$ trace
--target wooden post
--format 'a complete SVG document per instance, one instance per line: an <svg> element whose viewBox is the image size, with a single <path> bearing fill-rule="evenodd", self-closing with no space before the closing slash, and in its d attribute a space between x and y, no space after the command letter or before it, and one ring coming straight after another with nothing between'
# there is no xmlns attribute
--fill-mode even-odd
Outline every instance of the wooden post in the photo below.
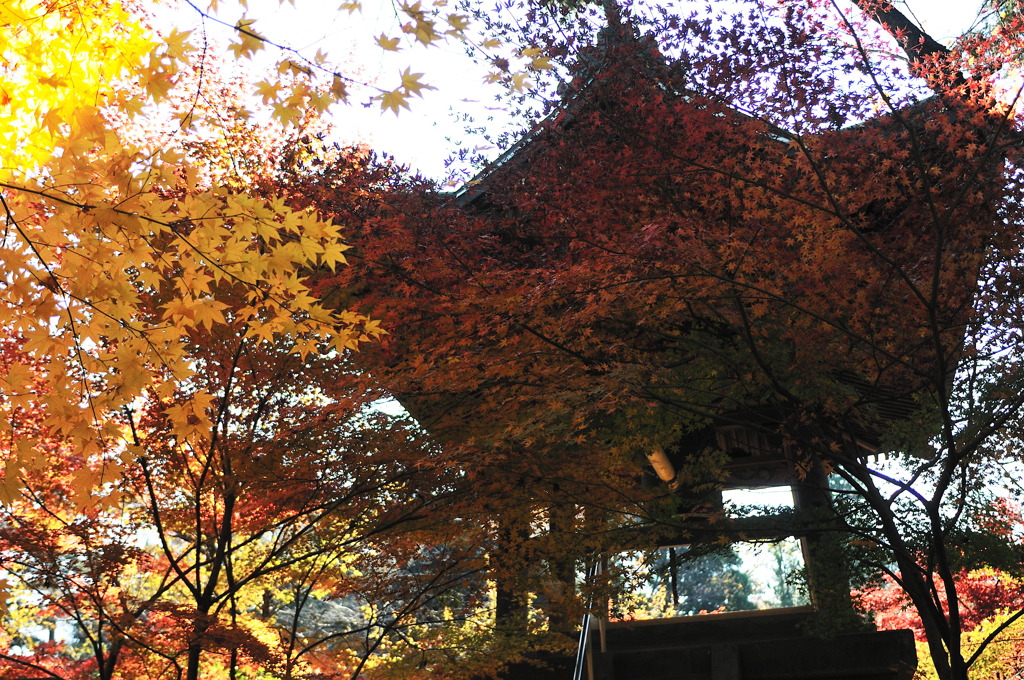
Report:
<svg viewBox="0 0 1024 680"><path fill-rule="evenodd" d="M862 628L863 624L854 607L850 592L850 582L849 569L843 553L843 536L837 531L838 523L832 503L826 473L819 464L814 464L803 479L797 479L793 485L794 503L799 514L810 527L804 542L804 556L807 569L809 593L813 604L823 616L822 622L831 630L845 630Z"/></svg>

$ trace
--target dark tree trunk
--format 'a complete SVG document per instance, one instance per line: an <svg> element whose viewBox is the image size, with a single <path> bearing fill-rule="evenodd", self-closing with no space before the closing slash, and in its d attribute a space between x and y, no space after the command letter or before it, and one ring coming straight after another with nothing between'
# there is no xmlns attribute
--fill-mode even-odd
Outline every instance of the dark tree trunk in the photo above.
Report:
<svg viewBox="0 0 1024 680"><path fill-rule="evenodd" d="M529 531L515 520L506 518L502 520L499 530L498 545L492 559L492 576L496 582L495 623L496 629L500 634L513 637L524 637L528 631L528 594L526 582L528 562L524 553L524 542L529 539Z"/></svg>
<svg viewBox="0 0 1024 680"><path fill-rule="evenodd" d="M553 590L550 600L549 628L554 632L570 635L574 632L576 622L570 614L572 600L575 593L575 561L569 549L553 557L550 564ZM555 545L568 545L568 538L573 535L576 507L572 504L553 504L550 509L549 531Z"/></svg>

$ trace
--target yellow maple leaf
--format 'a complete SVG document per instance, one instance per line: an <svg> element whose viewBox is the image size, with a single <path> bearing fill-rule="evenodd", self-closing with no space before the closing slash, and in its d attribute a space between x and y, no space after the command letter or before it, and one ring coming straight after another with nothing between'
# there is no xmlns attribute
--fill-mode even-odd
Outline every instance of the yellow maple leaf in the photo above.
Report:
<svg viewBox="0 0 1024 680"><path fill-rule="evenodd" d="M525 92L530 85L527 79L528 75L524 73L511 75L511 90L518 92Z"/></svg>
<svg viewBox="0 0 1024 680"><path fill-rule="evenodd" d="M406 68L401 75L402 81L402 87L410 94L422 97L421 90L435 90L435 87L425 83L421 83L420 78L425 74L421 73L410 73L410 68Z"/></svg>
<svg viewBox="0 0 1024 680"><path fill-rule="evenodd" d="M254 21L242 17L235 26L237 32L239 36L239 42L230 45L229 48L234 54L236 58L250 57L264 47L264 38L256 33L253 28Z"/></svg>
<svg viewBox="0 0 1024 680"><path fill-rule="evenodd" d="M383 49L387 51L399 51L399 38L388 38L383 32L376 40L377 44Z"/></svg>
<svg viewBox="0 0 1024 680"><path fill-rule="evenodd" d="M6 464L3 477L0 481L0 504L8 506L20 497L24 484L20 468L12 457Z"/></svg>
<svg viewBox="0 0 1024 680"><path fill-rule="evenodd" d="M460 33L469 27L469 20L467 15L459 14L449 14L446 19L448 23L452 28L451 32L456 33Z"/></svg>
<svg viewBox="0 0 1024 680"><path fill-rule="evenodd" d="M550 62L548 57L536 57L531 61L530 68L537 70L548 70L554 68Z"/></svg>
<svg viewBox="0 0 1024 680"><path fill-rule="evenodd" d="M380 99L382 111L391 110L397 115L400 108L404 108L409 109L408 98L408 94L400 88L390 92L385 92L375 98Z"/></svg>
<svg viewBox="0 0 1024 680"><path fill-rule="evenodd" d="M205 391L201 391L193 394L190 399L190 409L198 418L213 412L215 403L217 402L217 397Z"/></svg>
<svg viewBox="0 0 1024 680"><path fill-rule="evenodd" d="M412 18L422 18L424 14L420 1L418 0L414 4L402 3L399 8L406 14Z"/></svg>
<svg viewBox="0 0 1024 680"><path fill-rule="evenodd" d="M412 7L404 6L403 9L414 21L409 22L401 26L401 30L406 33L412 34L417 40L425 45L428 45L440 39L442 35L437 32L434 21L425 18L424 13L419 9L419 2Z"/></svg>
<svg viewBox="0 0 1024 680"><path fill-rule="evenodd" d="M77 509L81 510L90 505L93 489L100 483L100 478L87 466L83 466L72 475L70 487L71 491L71 499Z"/></svg>
<svg viewBox="0 0 1024 680"><path fill-rule="evenodd" d="M174 323L190 322L194 317L195 312L191 302L183 299L175 299L164 305L164 317Z"/></svg>
<svg viewBox="0 0 1024 680"><path fill-rule="evenodd" d="M264 80L257 83L256 88L256 94L261 97L264 104L277 100L284 85L279 81L272 82Z"/></svg>
<svg viewBox="0 0 1024 680"><path fill-rule="evenodd" d="M213 326L217 324L224 324L226 321L223 311L229 307L225 304L215 299L209 298L204 298L194 302L192 309L196 326L206 326L207 329L212 330Z"/></svg>
<svg viewBox="0 0 1024 680"><path fill-rule="evenodd" d="M184 31L174 28L168 34L164 36L164 42L166 53L170 56L176 58L184 58L196 49L187 42L191 35L192 31Z"/></svg>
<svg viewBox="0 0 1024 680"><path fill-rule="evenodd" d="M13 24L18 24L29 20L29 14L17 11L22 8L16 6L16 3L4 2L0 2L0 21L5 26Z"/></svg>
<svg viewBox="0 0 1024 680"><path fill-rule="evenodd" d="M311 354L319 353L319 344L317 338L313 337L309 337L298 340L292 348L291 352L298 355L303 359L307 358Z"/></svg>
<svg viewBox="0 0 1024 680"><path fill-rule="evenodd" d="M331 89L331 93L337 100L343 102L347 100L348 94L346 84L342 78L338 76L334 76Z"/></svg>
<svg viewBox="0 0 1024 680"><path fill-rule="evenodd" d="M300 120L303 114L302 108L293 104L292 102L279 102L273 108L273 117L283 124L290 125L295 123Z"/></svg>
<svg viewBox="0 0 1024 680"><path fill-rule="evenodd" d="M323 251L320 255L320 264L333 270L336 268L337 264L343 264L347 261L343 254L350 247L338 241L326 244Z"/></svg>
<svg viewBox="0 0 1024 680"><path fill-rule="evenodd" d="M309 91L306 97L305 103L307 108L313 111L320 112L326 111L332 103L336 101L332 94L322 89L317 88Z"/></svg>
<svg viewBox="0 0 1024 680"><path fill-rule="evenodd" d="M367 320L363 325L363 332L374 337L387 334L387 331L380 327L380 322L377 320Z"/></svg>
<svg viewBox="0 0 1024 680"><path fill-rule="evenodd" d="M3 392L7 394L24 392L28 390L30 385L34 378L34 373L27 365L16 363L10 365L6 375L2 377L6 383L5 388Z"/></svg>

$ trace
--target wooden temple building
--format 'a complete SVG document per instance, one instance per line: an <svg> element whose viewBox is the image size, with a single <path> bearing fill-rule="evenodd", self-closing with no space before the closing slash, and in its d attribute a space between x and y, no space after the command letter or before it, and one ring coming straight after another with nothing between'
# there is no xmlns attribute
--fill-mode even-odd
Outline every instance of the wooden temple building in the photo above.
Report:
<svg viewBox="0 0 1024 680"><path fill-rule="evenodd" d="M578 680L911 680L917 665L912 631L878 631L852 610L844 569L826 545L839 539L819 529L802 531L798 520L786 530L801 540L809 587L809 604L786 608L638 621L611 620L598 604L585 621L574 677ZM679 495L680 516L686 516L692 493L679 473L693 451L712 447L729 456L718 489L792 487L796 513L828 514L832 509L826 465L803 458L784 427L794 421L793 407L772 399L763 402L722 404L703 429L690 432L673 446L642 451L650 463L648 478ZM463 210L478 214L509 210L498 193L511 176L529 174L528 166L543 163L558 148L561 136L597 109L610 107L595 84L615 68L615 49L634 49L653 62L663 59L626 26L610 22L588 70L577 74L560 107L451 198ZM848 456L871 457L884 451L880 429L911 416L915 408L913 389L901 390L865 379L841 367L828 377L838 391L865 405L869 417L800 425L815 436L835 439ZM904 228L889 206L870 205L861 212L865 231ZM888 124L884 119L834 132L836 141L871 133ZM765 124L761 133L766 145L775 144L781 149L797 145L780 129ZM734 526L736 536L771 538L771 522ZM403 400L410 413L427 422L431 405L418 398ZM543 678L563 676L528 668L510 671L510 677ZM686 112L688 97L675 91L679 111ZM703 519L697 511L680 521L698 525ZM746 114L718 112L712 115L745 119ZM693 103L693 115L710 115ZM724 327L708 333L728 334L734 331ZM703 491L703 502L716 497ZM571 166L563 168L568 177L575 171Z"/></svg>

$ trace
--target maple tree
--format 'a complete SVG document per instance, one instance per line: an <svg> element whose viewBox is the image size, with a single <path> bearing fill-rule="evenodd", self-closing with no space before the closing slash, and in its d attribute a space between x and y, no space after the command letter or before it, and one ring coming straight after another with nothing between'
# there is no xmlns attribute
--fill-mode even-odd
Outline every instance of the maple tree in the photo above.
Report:
<svg viewBox="0 0 1024 680"><path fill-rule="evenodd" d="M1015 109L992 85L1001 60L1014 53L1020 27L1010 14L998 30L948 50L919 40L881 3L860 16L822 3L748 3L713 14L631 16L533 5L493 61L495 78L528 95L570 73L550 117L454 200L361 152L329 153L296 133L290 151L264 158L260 141L282 136L179 97L175 124L154 130L150 108L207 77L183 35L158 38L118 5L59 6L5 3L0 93L5 221L2 380L5 532L0 536L14 619L54 620L54 639L31 630L8 644L3 672L16 677L27 668L50 677L361 674L383 654L380 670L427 674L474 659L492 664L521 654L525 643L557 647L582 609L575 592L577 565L664 535L701 538L676 519L722 483L727 456L701 434L710 426L744 426L784 446L807 477L840 476L838 515L800 518L795 531L855 536L848 558L888 571L916 608L939 677L964 679L962 563L973 547L962 517L989 473L1015 457L1020 410L1019 176L1003 159L1017 147ZM281 62L290 80L257 85L265 104L293 124L346 92L343 76L292 54ZM691 499L634 484L648 452L667 450ZM397 395L426 432L374 423L364 406L381 385ZM426 86L409 68L396 89L377 91L380 106L397 111ZM441 34L437 20L412 4L403 31L423 43ZM235 52L242 57L269 42L241 21ZM875 19L902 39L913 73L896 60ZM356 374L345 353L379 334L378 318L392 334L362 351ZM902 465L885 467L864 454L876 448L892 451ZM179 138L181 128L212 131L212 145ZM359 256L343 269L339 224ZM489 608L495 634L473 631ZM74 644L57 636L56 623L76 629ZM307 70L329 76L325 89L309 84ZM446 24L461 33L465 19L456 13Z"/></svg>
<svg viewBox="0 0 1024 680"><path fill-rule="evenodd" d="M0 84L4 95L3 189L4 213L4 328L21 342L21 349L47 362L37 377L16 369L3 375L4 416L34 400L47 416L43 426L53 435L63 436L86 461L126 438L116 415L154 388L166 395L194 373L181 342L191 331L241 320L246 334L264 341L291 336L295 351L308 353L321 341L343 352L378 334L375 324L355 314L325 311L306 291L299 272L306 266L334 266L344 260L338 227L267 197L247 195L233 187L214 184L198 185L179 135L169 134L131 141L118 132L145 114L145 104L162 100L194 50L175 32L161 40L115 3L92 3L85 8L5 3L3 15L8 35ZM7 461L2 491L7 501L18 494L20 473L46 464L31 438L18 438ZM245 290L229 303L216 298L216 287L229 280ZM206 424L212 395L196 395L191 413ZM147 299L159 292L165 297L161 308L147 307ZM118 61L103 56L116 45Z"/></svg>
<svg viewBox="0 0 1024 680"><path fill-rule="evenodd" d="M480 513L492 516L498 625L526 628L524 594L558 580L559 562L585 561L590 550L619 550L647 528L699 538L672 517L682 503L665 490L642 491L633 483L651 450L668 450L681 480L699 496L723 481L725 458L701 433L711 426L745 427L768 441L781 442L807 479L838 479L836 510L800 517L795 532L839 533L846 560L889 572L916 607L939 678L966 678L971 660L961 653L963 621L955 577L976 543L964 515L986 484L1015 461L1021 413L1020 366L1019 176L1004 160L1017 146L1015 90L1003 94L994 82L1000 61L1020 44L1019 22L948 48L921 51L923 34L906 32L885 3L864 3L867 14L825 3L751 3L690 15L653 11L633 21L582 6L565 22L550 5L525 7L515 23L521 43L564 62L570 76L548 115L517 145L453 199L391 177L391 194L372 205L353 206L338 178L368 170L347 162L293 181L300 199L352 222L357 265L317 285L326 295L384 321L393 334L360 357L484 492ZM896 34L911 63L900 57L882 26ZM893 454L891 465L867 455L879 449Z"/></svg>
<svg viewBox="0 0 1024 680"><path fill-rule="evenodd" d="M270 195L251 197L240 183L223 186L199 176L204 170L188 152L190 144L232 133L223 127L251 113L247 102L234 101L232 110L216 111L201 86L213 58L181 32L154 33L137 9L102 1L68 7L24 2L4 2L0 17L6 36L0 78L3 171L5 330L23 341L26 352L50 358L45 381L35 387L53 427L77 444L76 455L90 456L124 435L111 417L156 382L170 386L191 374L178 342L194 328L211 328L228 317L248 319L246 333L265 340L285 335L295 336L297 352L307 352L322 340L345 352L381 333L375 322L344 311L325 311L307 292L299 274L305 268L334 267L344 261L339 229L308 212L294 211ZM409 108L408 100L432 87L406 67L396 89L381 88L345 75L321 52L310 58L257 32L250 18L234 23L230 53L245 59L270 46L278 51L276 74L253 85L269 115L285 128L348 98L348 86L372 88L383 109ZM401 31L422 45L466 39L467 17L408 2L401 6ZM20 472L43 464L31 440L21 440L8 460L1 493L6 500L17 495ZM234 279L251 290L232 310L211 295L210 284ZM29 397L26 372L16 370L4 377L3 392L12 398L8 410ZM165 286L175 286L180 294L157 313L144 310L142 297ZM405 49L396 37L380 36L382 49ZM198 5L186 3L209 22L221 21ZM341 9L358 12L360 2L350 2Z"/></svg>
<svg viewBox="0 0 1024 680"><path fill-rule="evenodd" d="M303 676L324 672L356 676L375 655L401 665L412 628L426 639L477 604L470 590L457 616L425 610L470 580L480 556L451 537L443 566L422 555L426 527L437 525L430 541L451 534L443 511L452 472L434 466L410 425L367 410L380 393L366 388L347 365L347 352L382 334L376 322L356 313L323 307L305 284L310 270L344 264L340 226L286 204L270 182L287 142L326 134L321 114L334 97L292 68L263 96L271 121L253 123L243 81L223 76L215 59L174 31L160 37L120 3L46 4L12 2L0 7L5 42L0 53L0 191L4 212L0 409L3 413L0 552L4 629L0 676L53 678ZM312 627L314 605L326 608L347 597L354 615ZM408 71L401 87L409 94L424 86ZM394 587L385 577L404 570L407 577Z"/></svg>
<svg viewBox="0 0 1024 680"><path fill-rule="evenodd" d="M967 555L968 561L955 575L957 602L963 634L963 648L971 660L974 672L982 677L1011 677L1021 671L1021 626L1019 613L1024 605L1024 584L1021 580L1019 560L1015 552L1000 559L991 556ZM918 673L922 677L938 677L932 664L927 659L926 634L914 605L892 576L884 576L856 589L854 595L858 605L870 615L880 629L912 629L922 651ZM1018 505L1003 497L993 503L980 523L986 531L1015 543L1012 535L1019 534L1021 517ZM949 610L946 592L938 593L944 612ZM1000 567L987 566L971 567L986 562L1000 564Z"/></svg>
<svg viewBox="0 0 1024 680"><path fill-rule="evenodd" d="M385 651L387 663L400 664L408 646L396 632L421 627L423 636L454 621L430 608L439 599L471 582L479 557L467 537L450 535L445 508L454 471L411 462L428 456L415 432L386 416L366 412L359 381L338 380L346 366L341 358L300 359L283 347L273 355L235 331L213 338L197 335L199 377L170 399L148 403L128 424L144 454L117 473L109 469L105 497L82 511L75 503L73 457L26 476L23 497L4 506L0 558L12 592L6 626L21 633L22 640L0 655L0 676L21 677L26 668L58 677L138 677L144 671L154 676L229 677L260 672L291 679L326 670L355 677ZM170 424L176 410L189 405L189 392L216 385L224 396L214 408L216 430L182 441ZM448 538L442 559L423 555L423 544ZM49 622L58 639L40 639L32 619ZM342 618L315 615L316 608L348 606ZM22 427L38 426L40 416L27 411Z"/></svg>
<svg viewBox="0 0 1024 680"><path fill-rule="evenodd" d="M6 339L0 403L4 415L2 500L5 506L5 582L12 587L24 638L3 655L7 675L27 666L50 675L92 673L112 678L125 644L150 617L154 601L171 586L157 577L150 594L136 595L125 582L147 578L153 558L137 546L137 511L120 506L119 474L142 453L127 430L126 415L149 399L174 399L178 386L194 380L197 366L185 343L192 333L228 327L260 343L289 342L293 352L320 341L342 352L379 333L370 321L353 314L326 312L307 293L299 275L303 267L336 264L344 260L337 227L263 196L247 195L228 183L200 182L180 129L196 122L202 107L188 106L186 118L170 127L143 134L152 117L145 107L164 101L193 50L177 32L160 39L117 3L58 5L13 2L2 5L4 44L0 77L3 169L0 178L4 214L2 323ZM183 443L200 441L212 429L215 395L194 389L170 414L169 429ZM33 609L59 626L74 626L86 651L65 652L59 640L34 647L28 617Z"/></svg>
<svg viewBox="0 0 1024 680"><path fill-rule="evenodd" d="M961 570L956 576L965 632L976 630L984 623L1006 610L1016 610L1023 604L1020 580L998 569L986 568L971 571ZM899 589L891 579L885 579L882 585L864 589L859 593L862 606L873 614L880 628L887 629L913 629L918 640L923 640L925 635L918 616L905 593Z"/></svg>

